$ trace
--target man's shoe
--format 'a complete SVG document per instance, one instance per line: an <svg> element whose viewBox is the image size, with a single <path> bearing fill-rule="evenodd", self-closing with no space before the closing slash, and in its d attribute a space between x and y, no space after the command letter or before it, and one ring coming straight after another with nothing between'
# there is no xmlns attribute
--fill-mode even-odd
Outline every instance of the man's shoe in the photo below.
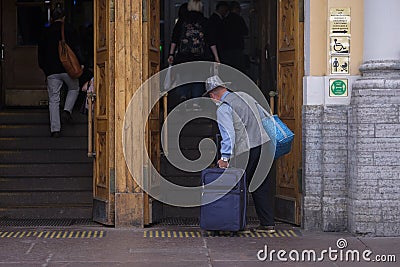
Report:
<svg viewBox="0 0 400 267"><path fill-rule="evenodd" d="M57 138L60 137L60 131L54 131L56 132L51 132L51 137Z"/></svg>
<svg viewBox="0 0 400 267"><path fill-rule="evenodd" d="M275 226L263 226L261 225L257 227L253 230L256 232L263 233L267 233L271 234L276 233Z"/></svg>
<svg viewBox="0 0 400 267"><path fill-rule="evenodd" d="M72 117L70 112L66 110L63 110L61 114L61 122L64 124L73 122L72 121Z"/></svg>

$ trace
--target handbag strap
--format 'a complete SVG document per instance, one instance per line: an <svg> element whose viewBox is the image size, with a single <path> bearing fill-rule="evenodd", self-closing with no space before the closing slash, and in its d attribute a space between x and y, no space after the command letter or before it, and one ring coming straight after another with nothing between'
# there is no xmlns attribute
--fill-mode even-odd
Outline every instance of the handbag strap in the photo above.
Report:
<svg viewBox="0 0 400 267"><path fill-rule="evenodd" d="M284 136L286 139L288 135L286 133L283 129L275 120L271 114L266 110L258 103L256 101L256 105L260 107L266 116L272 119L274 124Z"/></svg>
<svg viewBox="0 0 400 267"><path fill-rule="evenodd" d="M62 21L61 28L61 41L64 42L65 42L64 26L64 21Z"/></svg>

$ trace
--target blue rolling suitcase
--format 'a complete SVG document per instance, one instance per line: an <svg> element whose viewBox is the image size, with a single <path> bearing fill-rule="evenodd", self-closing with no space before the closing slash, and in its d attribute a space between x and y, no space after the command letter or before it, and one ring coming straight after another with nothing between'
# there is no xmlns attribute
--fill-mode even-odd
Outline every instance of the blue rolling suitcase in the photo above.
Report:
<svg viewBox="0 0 400 267"><path fill-rule="evenodd" d="M219 231L227 231L231 232L231 236L235 235L237 231L243 230L246 225L246 178L244 170L235 168L229 168L225 169L217 168L210 168L202 171L202 186L203 184L202 201L203 205L201 206L200 215L200 227L205 230L212 231L212 235L219 234ZM234 187L228 191L228 187ZM217 198L214 202L210 202Z"/></svg>

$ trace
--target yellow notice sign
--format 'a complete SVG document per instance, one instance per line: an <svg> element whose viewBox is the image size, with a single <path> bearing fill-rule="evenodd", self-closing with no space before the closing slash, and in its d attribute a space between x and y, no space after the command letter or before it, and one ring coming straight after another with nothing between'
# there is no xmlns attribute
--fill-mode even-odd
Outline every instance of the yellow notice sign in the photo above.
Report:
<svg viewBox="0 0 400 267"><path fill-rule="evenodd" d="M351 19L350 14L350 8L331 8L330 11L330 34L334 34L336 35L340 34L349 35L350 33L350 23Z"/></svg>

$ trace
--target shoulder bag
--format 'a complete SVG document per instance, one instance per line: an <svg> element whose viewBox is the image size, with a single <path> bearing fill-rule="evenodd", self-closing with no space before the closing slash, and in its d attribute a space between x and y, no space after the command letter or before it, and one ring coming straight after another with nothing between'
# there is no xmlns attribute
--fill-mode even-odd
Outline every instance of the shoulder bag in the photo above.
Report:
<svg viewBox="0 0 400 267"><path fill-rule="evenodd" d="M80 77L82 75L83 71L83 70L75 54L65 41L64 26L64 22L62 22L61 30L61 34L62 38L59 42L58 49L59 57L61 62L67 73L72 79L76 79Z"/></svg>

